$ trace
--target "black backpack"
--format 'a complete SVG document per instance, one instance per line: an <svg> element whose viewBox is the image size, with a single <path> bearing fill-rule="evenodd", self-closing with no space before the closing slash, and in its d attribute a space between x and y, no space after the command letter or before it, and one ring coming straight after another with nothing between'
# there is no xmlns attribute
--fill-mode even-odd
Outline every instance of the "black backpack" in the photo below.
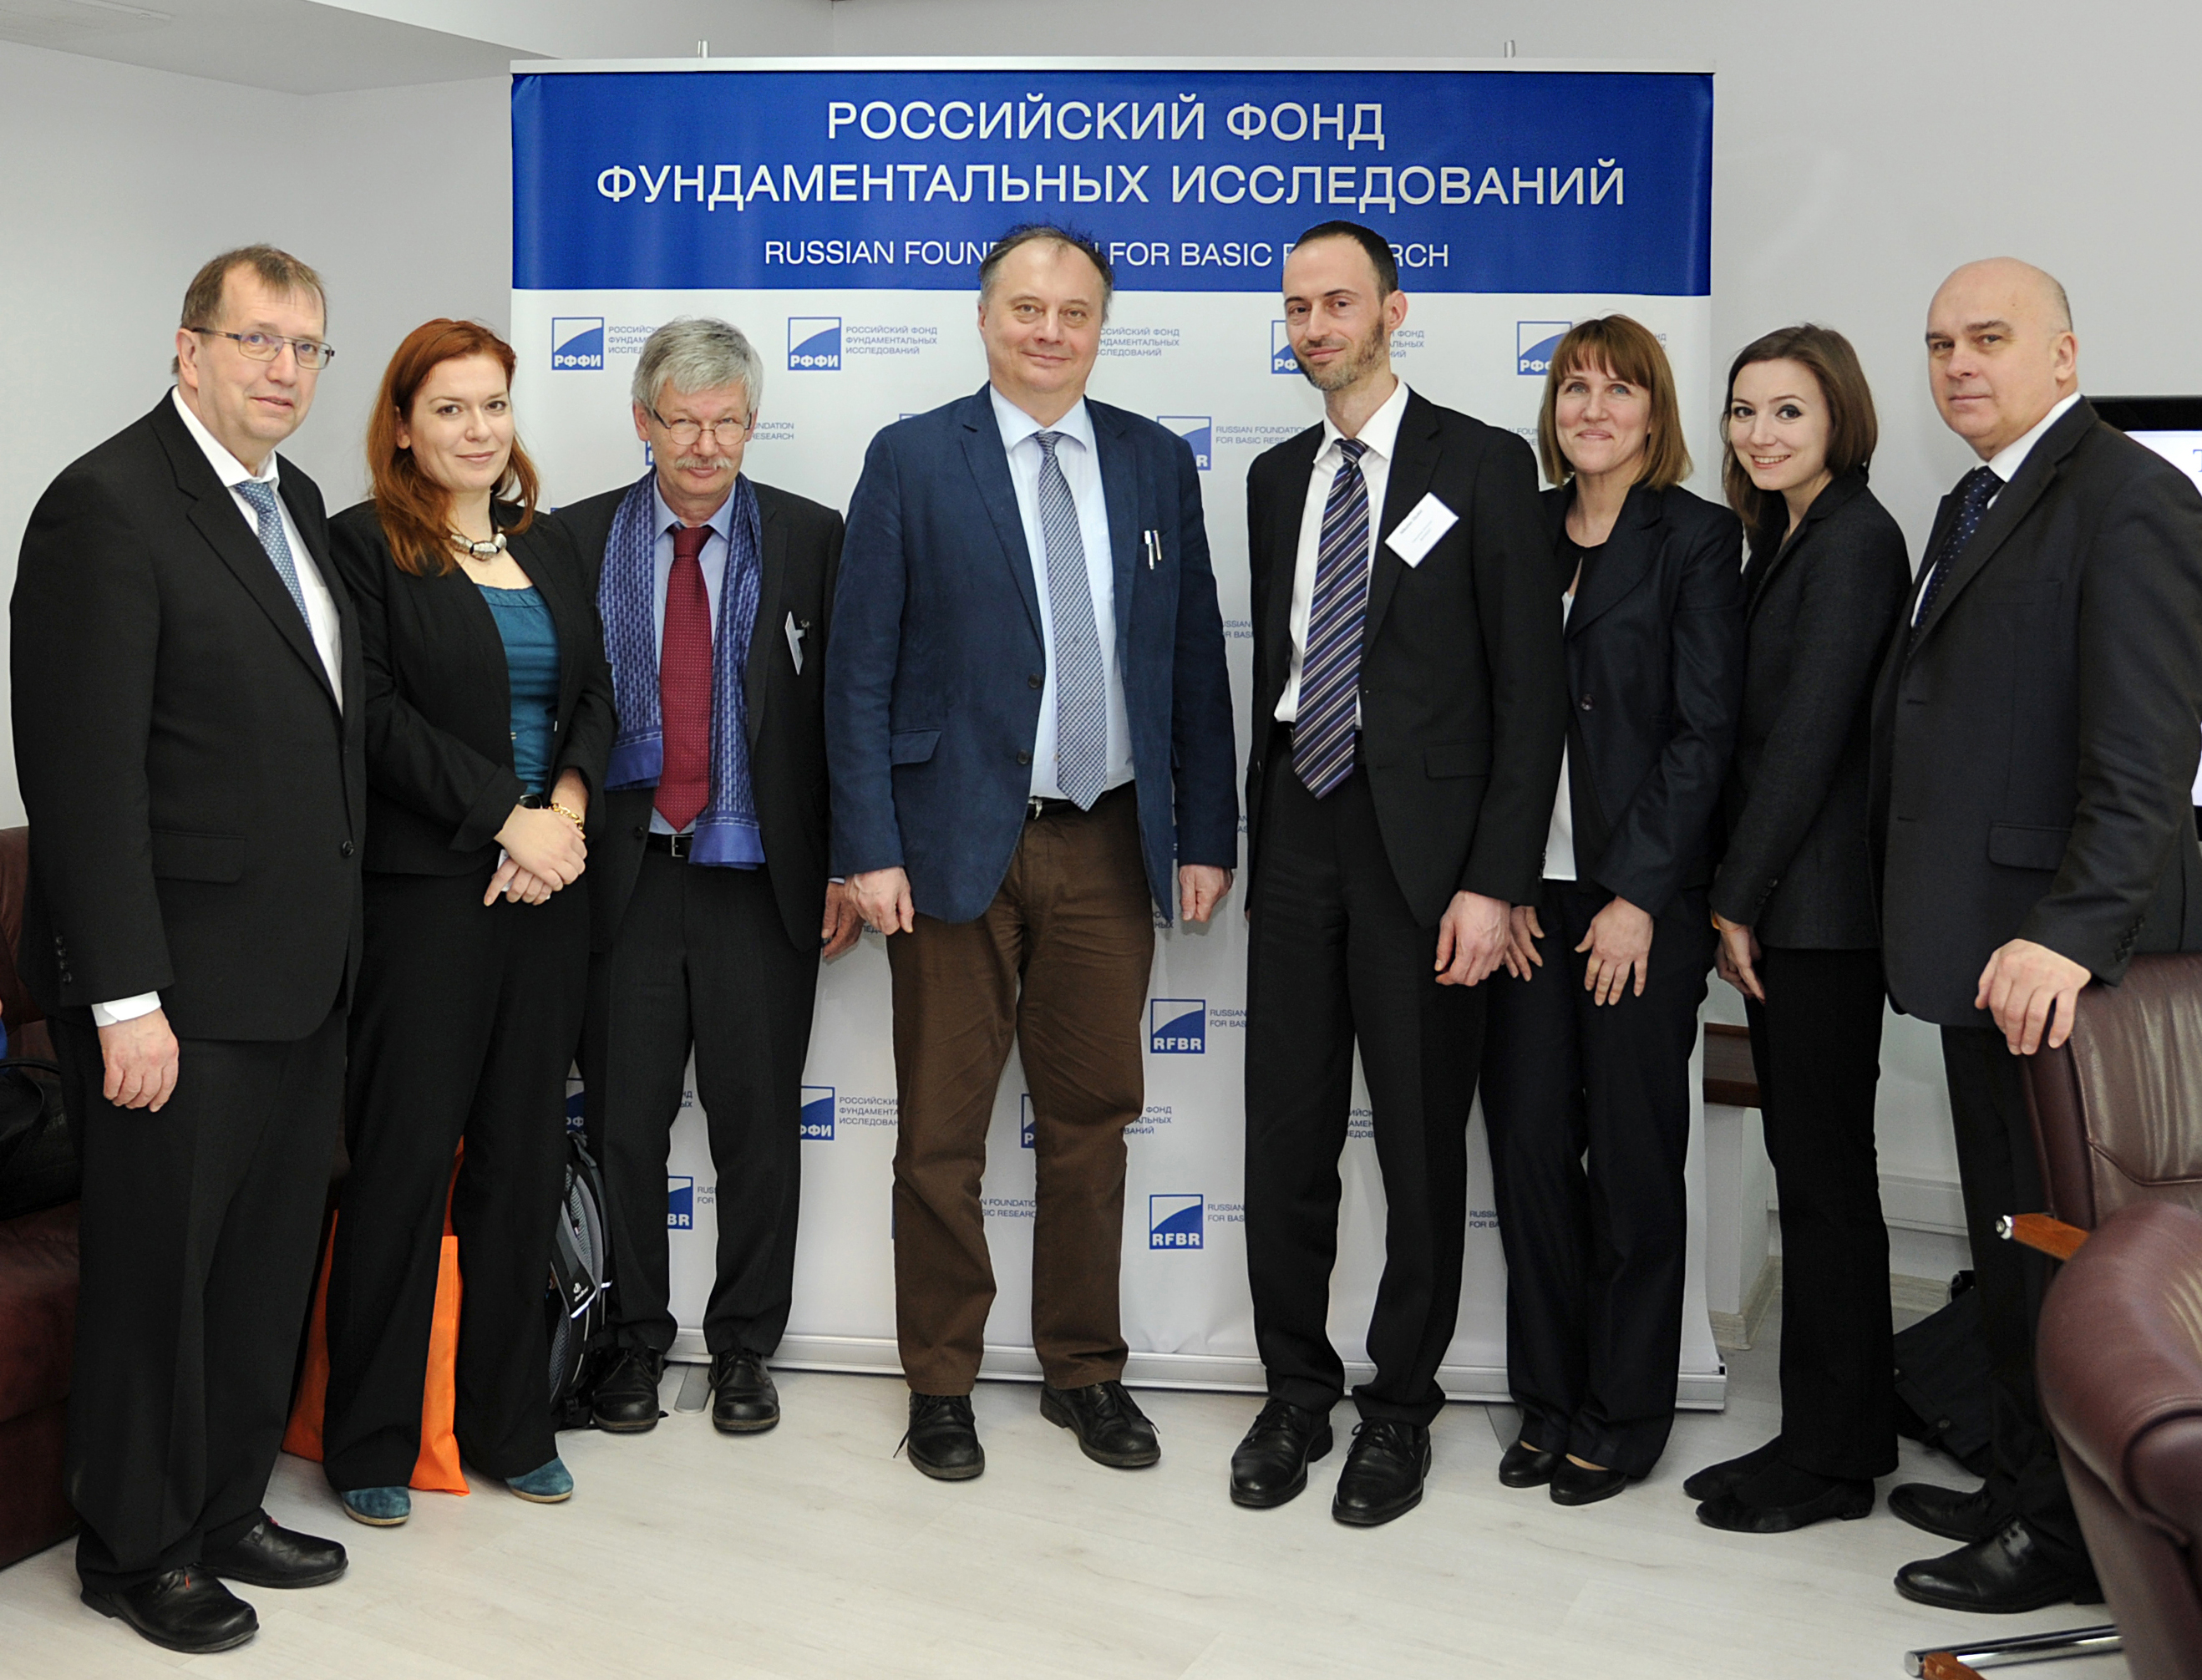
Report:
<svg viewBox="0 0 2202 1680"><path fill-rule="evenodd" d="M81 1147L63 1105L59 1068L55 1063L32 1057L0 1058L0 1222L56 1207L79 1198L81 1182Z"/></svg>
<svg viewBox="0 0 2202 1680"><path fill-rule="evenodd" d="M556 1225L545 1306L550 1336L549 1386L554 1429L587 1427L591 1419L592 1392L611 1352L606 1330L610 1287L606 1197L601 1173L579 1134L568 1132L564 1198Z"/></svg>

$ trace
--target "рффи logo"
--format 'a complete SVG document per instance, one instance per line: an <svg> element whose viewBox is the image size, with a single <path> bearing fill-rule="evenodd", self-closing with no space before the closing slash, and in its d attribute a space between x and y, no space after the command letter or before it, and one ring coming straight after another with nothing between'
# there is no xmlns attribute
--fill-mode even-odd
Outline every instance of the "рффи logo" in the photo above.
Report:
<svg viewBox="0 0 2202 1680"><path fill-rule="evenodd" d="M842 322L839 317L794 317L788 321L788 369L807 371L838 370L842 365Z"/></svg>
<svg viewBox="0 0 2202 1680"><path fill-rule="evenodd" d="M1157 416L1157 423L1186 440L1198 471L1211 470L1213 426L1210 416Z"/></svg>
<svg viewBox="0 0 2202 1680"><path fill-rule="evenodd" d="M1561 339L1574 324L1569 321L1518 321L1517 326L1517 373L1522 376L1543 377L1546 373Z"/></svg>
<svg viewBox="0 0 2202 1680"><path fill-rule="evenodd" d="M667 1224L668 1229L692 1229L694 1225L694 1181L692 1176L668 1176L668 1201Z"/></svg>
<svg viewBox="0 0 2202 1680"><path fill-rule="evenodd" d="M1204 1247L1204 1197L1198 1192L1150 1194L1150 1249L1195 1249Z"/></svg>
<svg viewBox="0 0 2202 1680"><path fill-rule="evenodd" d="M1281 320L1273 320L1270 355L1270 372L1274 374L1298 375L1301 369L1291 346L1286 323Z"/></svg>
<svg viewBox="0 0 2202 1680"><path fill-rule="evenodd" d="M801 1088L799 1135L804 1141L833 1141L835 1135L835 1088L806 1085Z"/></svg>
<svg viewBox="0 0 2202 1680"><path fill-rule="evenodd" d="M1151 999L1150 1032L1151 1053L1194 1054L1205 1053L1206 1005L1204 999Z"/></svg>
<svg viewBox="0 0 2202 1680"><path fill-rule="evenodd" d="M550 321L551 352L550 364L553 370L600 370L604 368L605 327L603 317L584 318L555 318Z"/></svg>

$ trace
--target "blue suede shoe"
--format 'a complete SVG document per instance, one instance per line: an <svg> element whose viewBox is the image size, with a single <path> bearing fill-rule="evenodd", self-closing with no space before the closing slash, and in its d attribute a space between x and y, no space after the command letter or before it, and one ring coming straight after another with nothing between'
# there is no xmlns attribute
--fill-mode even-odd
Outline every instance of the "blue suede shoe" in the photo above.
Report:
<svg viewBox="0 0 2202 1680"><path fill-rule="evenodd" d="M560 1459L554 1457L550 1461L522 1476L508 1478L508 1487L516 1495L532 1502L545 1504L562 1502L572 1496L574 1485L572 1477Z"/></svg>
<svg viewBox="0 0 2202 1680"><path fill-rule="evenodd" d="M358 1522L370 1526L390 1527L403 1524L410 1516L409 1490L404 1487L380 1487L344 1491L339 1495L347 1515Z"/></svg>

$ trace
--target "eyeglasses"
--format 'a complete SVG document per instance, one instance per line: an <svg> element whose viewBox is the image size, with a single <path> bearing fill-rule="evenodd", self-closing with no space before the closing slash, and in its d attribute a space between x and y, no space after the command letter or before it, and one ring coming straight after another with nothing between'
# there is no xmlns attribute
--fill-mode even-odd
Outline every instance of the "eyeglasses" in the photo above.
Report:
<svg viewBox="0 0 2202 1680"><path fill-rule="evenodd" d="M285 345L291 347L299 368L315 371L326 367L336 353L334 347L316 340L290 338L259 332L240 333L206 328L188 329L203 335L225 338L235 342L244 357L262 363L278 360Z"/></svg>
<svg viewBox="0 0 2202 1680"><path fill-rule="evenodd" d="M729 417L706 425L691 419L668 421L653 408L649 410L677 445L684 449L692 447L706 434L711 435L715 445L725 448L739 441L753 427L755 414L739 420Z"/></svg>

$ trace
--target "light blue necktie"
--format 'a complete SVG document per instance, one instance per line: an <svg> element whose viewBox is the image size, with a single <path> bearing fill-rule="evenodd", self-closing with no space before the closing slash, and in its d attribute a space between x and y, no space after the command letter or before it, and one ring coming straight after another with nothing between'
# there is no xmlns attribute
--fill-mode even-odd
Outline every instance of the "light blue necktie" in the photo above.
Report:
<svg viewBox="0 0 2202 1680"><path fill-rule="evenodd" d="M1057 785L1081 810L1089 809L1105 790L1108 749L1108 714L1105 676L1077 509L1056 452L1064 433L1044 431L1036 434L1043 456L1039 480L1039 511L1047 563L1050 620L1053 629L1057 730Z"/></svg>
<svg viewBox="0 0 2202 1680"><path fill-rule="evenodd" d="M256 512L258 538L310 632L311 624L297 569L285 533L274 486L262 480L250 478L234 487L250 504Z"/></svg>
<svg viewBox="0 0 2202 1680"><path fill-rule="evenodd" d="M1292 742L1294 769L1306 788L1319 799L1342 784L1352 772L1356 756L1355 718L1363 626L1369 592L1369 496L1358 461L1368 445L1357 439L1339 439L1342 458L1327 498L1322 524Z"/></svg>

